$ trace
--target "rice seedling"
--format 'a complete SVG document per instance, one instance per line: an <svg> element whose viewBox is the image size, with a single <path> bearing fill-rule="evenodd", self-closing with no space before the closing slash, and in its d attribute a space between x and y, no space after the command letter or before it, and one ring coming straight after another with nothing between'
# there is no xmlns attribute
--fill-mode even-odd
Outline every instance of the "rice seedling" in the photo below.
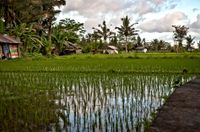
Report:
<svg viewBox="0 0 200 132"><path fill-rule="evenodd" d="M77 56L77 55L47 59L37 60L26 60L22 59L10 61L0 61L0 131L144 131L150 122L152 117L152 113L156 113L156 109L160 107L171 93L179 86L192 79L200 73L200 63L198 54L158 54L154 53L148 54L134 54L106 55L85 55Z"/></svg>
<svg viewBox="0 0 200 132"><path fill-rule="evenodd" d="M141 74L97 73L63 73L45 72L41 73L37 72L0 72L0 130L1 131L81 131L142 131L146 128L145 124L151 117L151 113L154 112L164 103L163 96L167 96L171 94L174 89L173 85L177 77L179 76L182 84L195 77L192 75L184 74L182 76L174 74L170 75L161 74L157 75Z"/></svg>

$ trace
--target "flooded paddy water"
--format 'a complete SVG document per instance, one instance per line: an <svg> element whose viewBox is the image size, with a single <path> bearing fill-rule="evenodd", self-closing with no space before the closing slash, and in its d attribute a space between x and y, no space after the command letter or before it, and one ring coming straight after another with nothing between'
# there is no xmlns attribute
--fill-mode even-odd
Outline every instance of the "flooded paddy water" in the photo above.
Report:
<svg viewBox="0 0 200 132"><path fill-rule="evenodd" d="M155 115L156 109L162 106L162 105L169 95L175 90L175 86L181 85L195 77L192 75L169 75L161 74L157 75L141 74L129 74L107 73L72 73L68 72L64 73L50 73L46 72L42 73L38 72L0 72L0 131L19 131L17 130L26 131L61 131L65 132L90 131L103 131L107 132L128 131L144 131L146 127L148 127L150 121Z"/></svg>

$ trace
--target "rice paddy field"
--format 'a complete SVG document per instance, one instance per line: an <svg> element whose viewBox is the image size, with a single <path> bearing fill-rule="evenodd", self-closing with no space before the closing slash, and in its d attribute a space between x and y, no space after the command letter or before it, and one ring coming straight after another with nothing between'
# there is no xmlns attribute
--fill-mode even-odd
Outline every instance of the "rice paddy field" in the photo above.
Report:
<svg viewBox="0 0 200 132"><path fill-rule="evenodd" d="M21 59L0 61L0 131L10 131L14 132L23 131L69 131L73 132L103 131L107 132L128 131L145 131L148 127L156 115L156 110L161 107L168 97L177 87L194 78L200 74L200 54L196 53L174 54L154 54L136 54L102 55L73 55L64 57L44 58L25 58Z"/></svg>

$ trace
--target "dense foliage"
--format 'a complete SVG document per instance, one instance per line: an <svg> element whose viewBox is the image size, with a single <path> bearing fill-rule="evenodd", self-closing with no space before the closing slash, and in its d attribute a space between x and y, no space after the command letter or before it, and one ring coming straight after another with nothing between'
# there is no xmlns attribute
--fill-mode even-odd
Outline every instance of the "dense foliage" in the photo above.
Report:
<svg viewBox="0 0 200 132"><path fill-rule="evenodd" d="M0 33L13 35L20 39L22 43L21 50L21 55L26 56L29 54L40 54L48 56L55 55L63 55L69 53L75 53L77 52L72 50L66 51L69 43L76 45L75 50L79 48L82 49L82 53L86 53L90 52L97 53L102 53L107 47L105 46L111 45L115 46L121 51L125 50L126 52L135 50L139 47L147 48L151 52L168 52L193 51L194 47L194 39L191 35L187 36L189 28L183 25L173 25L174 29L174 40L179 43L173 47L168 43L162 40L155 39L151 42L146 42L145 38L141 38L138 33L135 27L135 23L131 23L130 17L128 16L121 18L121 25L112 30L108 25L104 19L101 25L100 23L97 27L93 27L93 33L86 33L84 29L84 24L75 21L67 18L60 20L61 21L56 20L56 15L61 12L56 8L62 6L66 4L65 0L4 0L0 2ZM186 39L186 45L182 44L184 39Z"/></svg>

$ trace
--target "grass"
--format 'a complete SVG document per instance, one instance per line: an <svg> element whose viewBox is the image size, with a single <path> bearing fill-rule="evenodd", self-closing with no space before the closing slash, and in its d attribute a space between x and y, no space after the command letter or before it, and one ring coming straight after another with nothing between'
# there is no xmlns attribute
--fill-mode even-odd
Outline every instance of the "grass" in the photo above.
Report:
<svg viewBox="0 0 200 132"><path fill-rule="evenodd" d="M182 54L168 53L155 53L143 54L139 53L137 54L133 54L129 54L107 55L99 55L101 54L94 55L88 54L64 56L65 57L44 58L40 59L30 58L16 59L18 60L2 61L0 63L0 71L13 71L18 72L22 71L43 72L85 72L83 73L94 72L96 73L101 72L106 72L129 73L181 73L186 72L192 74L200 74L200 53L186 53Z"/></svg>
<svg viewBox="0 0 200 132"><path fill-rule="evenodd" d="M150 113L154 112L162 103L166 97L173 92L175 86L182 84L200 74L200 54L196 53L173 54L169 53L157 53L139 54L131 53L129 54L107 55L96 55L86 54L47 58L43 57L32 57L10 60L0 61L0 131L32 131L71 130L75 131L98 130L100 131L106 129L120 131L142 130L149 125L148 120L150 117Z"/></svg>

